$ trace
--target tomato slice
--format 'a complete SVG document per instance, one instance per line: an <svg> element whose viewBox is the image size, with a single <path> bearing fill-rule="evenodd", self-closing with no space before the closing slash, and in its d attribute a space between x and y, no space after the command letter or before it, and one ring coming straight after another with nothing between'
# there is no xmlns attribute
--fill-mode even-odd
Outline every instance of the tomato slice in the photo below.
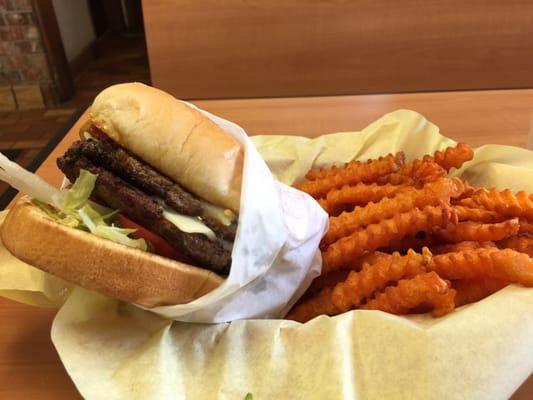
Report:
<svg viewBox="0 0 533 400"><path fill-rule="evenodd" d="M95 138L101 140L110 140L109 136L101 130L94 125L91 125L88 130L89 130L89 133Z"/></svg>
<svg viewBox="0 0 533 400"><path fill-rule="evenodd" d="M186 257L177 251L164 239L158 235L136 223L121 213L117 213L117 217L121 224L125 228L136 229L136 231L131 235L136 238L141 238L147 241L152 247L153 252L164 257L176 260L181 262L192 263Z"/></svg>

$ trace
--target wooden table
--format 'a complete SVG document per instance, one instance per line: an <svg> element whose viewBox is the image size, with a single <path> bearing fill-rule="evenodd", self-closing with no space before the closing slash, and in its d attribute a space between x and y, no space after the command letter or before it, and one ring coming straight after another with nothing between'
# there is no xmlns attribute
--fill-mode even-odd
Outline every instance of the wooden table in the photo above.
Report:
<svg viewBox="0 0 533 400"><path fill-rule="evenodd" d="M440 127L442 132L449 137L477 146L487 143L508 144L525 147L528 142L528 133L533 123L533 90L505 90L501 91L486 91L384 95L234 100L194 101L196 105L218 115L236 122L246 129L249 134L291 134L309 136L338 131L358 130L385 113L401 108L408 108L418 111ZM0 332L0 399L54 399L63 398L74 399L80 397L64 369L50 340L50 327L56 311L27 306L0 298L0 319L3 323ZM61 180L61 174L55 166L55 160L77 136L78 127L84 119L83 115L39 169L37 173L58 186ZM513 396L512 400L524 400L533 398L533 377L530 377Z"/></svg>

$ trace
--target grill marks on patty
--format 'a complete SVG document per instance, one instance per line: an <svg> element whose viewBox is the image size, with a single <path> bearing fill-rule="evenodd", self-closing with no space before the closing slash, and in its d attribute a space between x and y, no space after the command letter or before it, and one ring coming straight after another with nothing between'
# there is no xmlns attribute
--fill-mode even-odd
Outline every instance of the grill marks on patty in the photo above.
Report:
<svg viewBox="0 0 533 400"><path fill-rule="evenodd" d="M157 196L164 199L166 203L180 213L188 215L199 215L202 211L202 206L200 201L187 192L180 186L130 155L126 150L110 142L102 141L89 140L79 141L75 145L79 147L81 153L96 164L101 166L111 171L134 185L148 194Z"/></svg>
<svg viewBox="0 0 533 400"><path fill-rule="evenodd" d="M96 141L90 139L76 142L73 146L79 148L79 152L90 160L96 165L103 167L150 195L157 196L164 200L165 204L179 213L191 216L199 216L208 227L212 229L219 238L229 241L234 241L238 222L234 221L228 227L209 214L200 200L188 192L182 187L143 162L134 157L121 147L110 141Z"/></svg>
<svg viewBox="0 0 533 400"><path fill-rule="evenodd" d="M111 172L104 166L99 166L85 155L83 149L83 142L78 141L61 157L57 161L58 166L70 181L75 181L79 174L79 169L85 169L98 176L95 187L95 195L111 207L119 209L136 222L164 238L173 247L181 253L197 262L200 266L223 274L228 273L231 262L231 252L223 247L219 241L214 241L201 234L183 232L164 218L162 206L148 194L137 188L116 174ZM151 170L139 161L135 160L138 165L132 162L137 170L146 177L152 177L156 180L161 178L169 180L158 173L152 174ZM150 194L159 195L153 191L146 189ZM129 169L130 174L134 176L133 169ZM138 186L144 189L143 183ZM131 156L125 162L130 162Z"/></svg>

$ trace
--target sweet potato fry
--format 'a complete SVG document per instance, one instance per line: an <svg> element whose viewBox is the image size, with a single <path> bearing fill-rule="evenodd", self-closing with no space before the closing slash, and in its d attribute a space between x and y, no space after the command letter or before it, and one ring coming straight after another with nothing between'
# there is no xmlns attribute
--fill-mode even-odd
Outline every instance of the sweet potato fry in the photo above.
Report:
<svg viewBox="0 0 533 400"><path fill-rule="evenodd" d="M331 299L333 288L327 287L314 296L312 296L307 299L296 304L287 315L286 319L292 320L304 323L322 314L331 315L339 314L340 312L333 304Z"/></svg>
<svg viewBox="0 0 533 400"><path fill-rule="evenodd" d="M467 197L465 198L461 198L452 202L453 205L454 203L454 206L461 206L472 209L481 208L482 208L482 206L473 200L472 197Z"/></svg>
<svg viewBox="0 0 533 400"><path fill-rule="evenodd" d="M434 256L429 264L428 269L436 272L442 277L450 280L479 278L484 276L494 278L506 280L512 283L517 283L526 286L533 286L533 259L526 254L509 249L480 248L476 249L453 253L448 253Z"/></svg>
<svg viewBox="0 0 533 400"><path fill-rule="evenodd" d="M400 167L399 161L393 156L387 156L380 160L367 164L353 165L351 168L335 169L333 173L329 174L322 179L310 180L304 181L298 188L316 198L320 198L326 195L329 191L343 187L345 185L352 185L361 182L373 182L379 177L389 173L397 171Z"/></svg>
<svg viewBox="0 0 533 400"><path fill-rule="evenodd" d="M427 155L420 159L414 160L406 164L397 172L389 174L379 179L377 183L407 184L412 185L422 182L423 183L431 181L443 176L452 168L458 168L466 161L473 159L473 151L469 145L460 142L456 147L450 147L443 151L438 151L432 156Z"/></svg>
<svg viewBox="0 0 533 400"><path fill-rule="evenodd" d="M525 219L521 218L519 221L520 226L519 231L520 234L526 234L533 235L533 222L529 221Z"/></svg>
<svg viewBox="0 0 533 400"><path fill-rule="evenodd" d="M332 299L334 305L343 312L355 307L359 306L362 300L371 297L374 292L382 289L389 284L394 283L407 277L413 277L425 271L425 265L427 265L430 257L410 251L407 255L402 256L397 252L393 254L390 258L380 260L372 264L366 262L360 272L352 271L344 282L338 283L333 290Z"/></svg>
<svg viewBox="0 0 533 400"><path fill-rule="evenodd" d="M426 161L416 160L411 163L401 168L398 172L389 174L379 178L377 182L381 184L385 184L387 183L397 185L422 185L429 182L432 182L447 175L446 171L436 163L432 161Z"/></svg>
<svg viewBox="0 0 533 400"><path fill-rule="evenodd" d="M393 157L400 166L405 164L405 156L403 152L399 152L394 155L390 154L386 156L379 157L378 159L370 159L365 162L355 160L348 163L341 167L335 166L328 168L313 169L308 172L305 177L306 180L313 180L322 179L336 175L337 175L339 170L344 169L356 168L361 166L365 164L367 165L381 161L386 158Z"/></svg>
<svg viewBox="0 0 533 400"><path fill-rule="evenodd" d="M433 306L432 314L435 316L440 316L453 310L453 305L450 305L450 297L453 297L454 292L444 297L450 289L448 283L440 278L437 274L433 272L421 274L413 278L399 281L397 285L389 287L365 304L361 306L362 309L373 310L379 310L399 315L406 314L410 311L421 306L426 305Z"/></svg>
<svg viewBox="0 0 533 400"><path fill-rule="evenodd" d="M508 285L510 283L505 280L487 277L478 278L467 280L460 280L452 282L452 287L456 290L455 305L457 307L478 301L494 293Z"/></svg>
<svg viewBox="0 0 533 400"><path fill-rule="evenodd" d="M347 264L341 268L344 269L354 271L360 271L365 263L373 264L383 260L390 259L393 255L384 252L378 251L372 251L357 257L353 259Z"/></svg>
<svg viewBox="0 0 533 400"><path fill-rule="evenodd" d="M473 158L473 151L467 144L460 144L406 163L403 153L393 154L364 162L354 161L343 166L310 171L300 188L315 197L330 217L330 226L320 245L323 263L322 276L314 281L300 302L292 310L288 317L304 322L321 314L334 315L354 308L377 309L397 314L426 312L431 311L433 316L444 315L461 305L480 300L510 283L515 283L533 287L533 194L477 187L457 178L447 178L447 172Z"/></svg>
<svg viewBox="0 0 533 400"><path fill-rule="evenodd" d="M505 218L500 215L496 212L486 210L482 208L472 208L459 205L455 205L454 208L457 213L459 222L465 221L469 221L487 223L491 223L502 222Z"/></svg>
<svg viewBox="0 0 533 400"><path fill-rule="evenodd" d="M451 312L456 308L455 304L456 290L450 287L445 293L436 295L433 300L433 306L432 317L439 317L447 314Z"/></svg>
<svg viewBox="0 0 533 400"><path fill-rule="evenodd" d="M520 227L518 219L514 218L500 223L490 224L485 224L477 222L461 222L455 225L450 224L445 228L438 228L434 230L433 234L436 238L449 243L453 243L467 241L498 241L517 234Z"/></svg>
<svg viewBox="0 0 533 400"><path fill-rule="evenodd" d="M433 160L447 171L453 168L460 168L464 162L469 161L473 159L473 151L471 147L467 144L463 143L459 143L454 147L450 147L442 151L438 151L432 156L426 156L422 159L426 160L431 158Z"/></svg>
<svg viewBox="0 0 533 400"><path fill-rule="evenodd" d="M322 290L327 287L334 288L336 284L345 280L350 272L350 270L339 270L324 274L323 274L314 279L309 287L303 296L314 295Z"/></svg>
<svg viewBox="0 0 533 400"><path fill-rule="evenodd" d="M343 237L350 235L357 230L385 219L388 219L399 213L404 213L416 208L421 208L432 205L435 206L443 202L448 202L451 197L460 193L462 186L457 184L456 180L442 178L437 181L427 184L421 189L412 192L400 193L391 198L385 198L377 203L370 203L365 207L357 207L351 212L345 212L336 217L330 217L329 222L329 230L322 240L322 244L327 246Z"/></svg>
<svg viewBox="0 0 533 400"><path fill-rule="evenodd" d="M426 183L433 182L440 178L447 176L447 171L438 164L434 162L423 161L414 172L414 176L419 182Z"/></svg>
<svg viewBox="0 0 533 400"><path fill-rule="evenodd" d="M431 253L436 255L439 254L458 252L477 249L482 248L495 248L497 247L495 243L491 241L484 242L472 241L464 241L456 243L448 244L432 246L430 247Z"/></svg>
<svg viewBox="0 0 533 400"><path fill-rule="evenodd" d="M423 183L419 182L412 176L397 172L389 174L383 176L377 180L377 183L381 185L391 184L392 185L399 185L417 187L421 186Z"/></svg>
<svg viewBox="0 0 533 400"><path fill-rule="evenodd" d="M353 208L356 206L364 206L371 202L378 202L384 198L389 198L394 196L399 193L416 191L415 187L388 184L384 185L359 183L353 186L345 186L340 189L330 191L324 199L319 199L319 203L326 212L330 215L338 215L337 210L342 210L347 206Z"/></svg>
<svg viewBox="0 0 533 400"><path fill-rule="evenodd" d="M496 212L506 217L512 218L517 217L533 220L533 194L529 194L523 191L515 193L508 189L499 192L497 189L480 189L472 194L471 200L467 199L462 200L460 204L462 205L469 206L469 204L476 204L488 210Z"/></svg>
<svg viewBox="0 0 533 400"><path fill-rule="evenodd" d="M416 209L403 213L398 214L391 218L383 220L376 224L369 225L365 228L339 240L329 246L323 254L323 271L327 272L330 271L340 269L345 265L349 264L351 260L369 251L373 251L379 248L388 246L391 242L399 240L404 237L409 235L413 235L420 231L428 232L432 230L436 227L442 227L451 222L456 223L456 214L448 205L443 205L438 207L430 206L426 207L422 210Z"/></svg>
<svg viewBox="0 0 533 400"><path fill-rule="evenodd" d="M471 184L467 181L463 181L464 185L464 189L463 193L457 198L453 201L457 203L457 202L464 199L470 198L475 191L479 189L479 187L477 187Z"/></svg>
<svg viewBox="0 0 533 400"><path fill-rule="evenodd" d="M430 234L424 232L420 232L412 236L407 236L399 240L390 242L386 247L378 249L381 251L393 253L391 252L397 251L404 254L409 250L420 251L423 247L427 247L432 246L435 242L435 238Z"/></svg>
<svg viewBox="0 0 533 400"><path fill-rule="evenodd" d="M527 254L531 257L533 257L533 236L525 235L514 236L497 242L496 244L500 249L509 248Z"/></svg>

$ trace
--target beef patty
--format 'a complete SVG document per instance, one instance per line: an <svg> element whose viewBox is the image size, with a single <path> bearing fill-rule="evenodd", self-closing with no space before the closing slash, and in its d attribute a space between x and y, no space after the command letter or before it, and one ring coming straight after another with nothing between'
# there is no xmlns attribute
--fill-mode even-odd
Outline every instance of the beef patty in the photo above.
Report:
<svg viewBox="0 0 533 400"><path fill-rule="evenodd" d="M231 263L231 253L222 243L221 239L232 241L235 236L236 220L229 226L224 225L209 214L202 202L183 188L112 142L90 140L76 141L64 155L57 160L57 165L70 181L75 181L81 168L97 175L94 194L110 207L118 209L131 219L162 237L180 253L193 260L200 266L222 274L227 274ZM156 196L162 199L166 205L183 214L200 217L217 235L217 239L211 240L202 234L182 232L173 224L164 218L162 205L152 196Z"/></svg>

